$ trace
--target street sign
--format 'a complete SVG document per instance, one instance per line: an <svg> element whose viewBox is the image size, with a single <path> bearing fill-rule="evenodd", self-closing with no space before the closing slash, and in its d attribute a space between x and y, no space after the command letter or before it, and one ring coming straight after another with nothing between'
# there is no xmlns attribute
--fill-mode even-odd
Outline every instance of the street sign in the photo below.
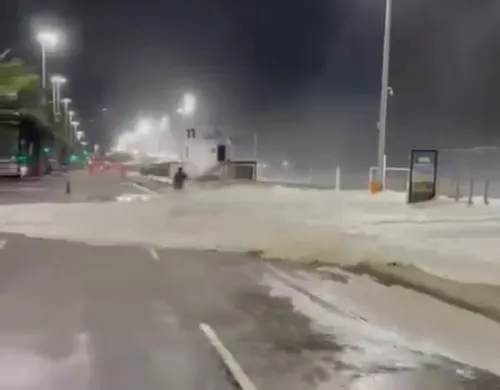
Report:
<svg viewBox="0 0 500 390"><path fill-rule="evenodd" d="M410 156L410 174L408 190L408 203L415 203L427 201L434 199L436 195L437 169L438 155L438 150L412 150Z"/></svg>

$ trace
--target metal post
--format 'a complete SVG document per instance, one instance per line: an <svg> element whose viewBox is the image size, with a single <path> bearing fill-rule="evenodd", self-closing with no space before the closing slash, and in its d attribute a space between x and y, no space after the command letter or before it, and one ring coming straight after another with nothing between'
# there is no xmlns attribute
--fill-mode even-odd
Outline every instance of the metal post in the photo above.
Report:
<svg viewBox="0 0 500 390"><path fill-rule="evenodd" d="M70 138L70 134L71 132L69 128L70 127L69 112L69 102L65 102L64 111L64 137L67 143L68 142L69 143Z"/></svg>
<svg viewBox="0 0 500 390"><path fill-rule="evenodd" d="M61 114L60 105L60 101L61 101L60 97L61 93L61 84L62 83L58 82L56 84L56 112L57 114Z"/></svg>
<svg viewBox="0 0 500 390"><path fill-rule="evenodd" d="M69 179L67 177L66 180L65 193L69 195L70 193L71 195L71 184Z"/></svg>
<svg viewBox="0 0 500 390"><path fill-rule="evenodd" d="M54 117L57 113L56 103L57 97L57 93L56 91L57 85L54 81L52 84L52 91L53 109Z"/></svg>
<svg viewBox="0 0 500 390"><path fill-rule="evenodd" d="M489 205L489 188L490 180L487 178L485 182L484 195L484 201L485 205Z"/></svg>
<svg viewBox="0 0 500 390"><path fill-rule="evenodd" d="M340 166L337 165L336 169L335 184L335 188L338 193L340 190L341 181L340 172Z"/></svg>
<svg viewBox="0 0 500 390"><path fill-rule="evenodd" d="M468 203L469 207L471 205L473 205L473 201L474 185L474 180L472 176L470 179L469 186L469 190Z"/></svg>
<svg viewBox="0 0 500 390"><path fill-rule="evenodd" d="M386 145L386 133L387 111L389 87L390 54L391 38L392 8L392 0L386 0L386 6L383 53L382 73L381 84L381 96L379 117L379 121L378 125L379 129L378 150L378 178L383 186L382 180L384 160Z"/></svg>
<svg viewBox="0 0 500 390"><path fill-rule="evenodd" d="M460 183L459 179L456 179L455 197L455 201L459 202L458 201L460 200Z"/></svg>
<svg viewBox="0 0 500 390"><path fill-rule="evenodd" d="M257 133L255 133L253 134L254 140L254 149L253 153L254 155L254 160L257 161L258 161L258 137Z"/></svg>
<svg viewBox="0 0 500 390"><path fill-rule="evenodd" d="M383 160L382 179L382 190L384 190L385 191L387 187L387 157L388 156L384 155Z"/></svg>
<svg viewBox="0 0 500 390"><path fill-rule="evenodd" d="M47 80L46 67L46 50L45 45L42 41L41 43L42 55L42 88L45 92ZM45 99L45 94L44 97Z"/></svg>

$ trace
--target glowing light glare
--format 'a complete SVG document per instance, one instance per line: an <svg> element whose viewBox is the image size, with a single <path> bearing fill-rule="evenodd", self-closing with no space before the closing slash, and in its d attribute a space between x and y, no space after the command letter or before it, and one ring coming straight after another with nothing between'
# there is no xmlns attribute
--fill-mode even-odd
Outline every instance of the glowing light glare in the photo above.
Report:
<svg viewBox="0 0 500 390"><path fill-rule="evenodd" d="M55 75L51 77L51 82L55 84L65 84L67 81L68 80L64 77L60 75Z"/></svg>
<svg viewBox="0 0 500 390"><path fill-rule="evenodd" d="M116 150L122 152L128 152L131 146L134 141L135 137L134 133L127 131L126 131L118 137L116 144Z"/></svg>
<svg viewBox="0 0 500 390"><path fill-rule="evenodd" d="M23 178L24 177L27 175L28 171L28 167L24 165L23 164L20 168L20 174Z"/></svg>
<svg viewBox="0 0 500 390"><path fill-rule="evenodd" d="M194 95L189 93L186 93L183 98L183 100L181 106L177 110L178 113L182 115L188 115L193 114L196 108L196 99Z"/></svg>
<svg viewBox="0 0 500 390"><path fill-rule="evenodd" d="M81 124L80 123L79 121L72 121L71 124L72 126L77 127Z"/></svg>
<svg viewBox="0 0 500 390"><path fill-rule="evenodd" d="M76 134L78 140L80 140L84 138L85 134L83 131L77 131Z"/></svg>
<svg viewBox="0 0 500 390"><path fill-rule="evenodd" d="M163 116L161 120L161 127L162 129L166 129L168 127L170 120L168 116Z"/></svg>
<svg viewBox="0 0 500 390"><path fill-rule="evenodd" d="M67 105L68 104L72 102L73 101L69 98L64 98L63 97L62 102Z"/></svg>
<svg viewBox="0 0 500 390"><path fill-rule="evenodd" d="M148 119L144 118L139 120L136 131L137 131L138 134L143 135L148 135L151 130L151 121Z"/></svg>
<svg viewBox="0 0 500 390"><path fill-rule="evenodd" d="M59 44L60 40L59 36L56 32L52 31L43 31L37 34L37 40L43 45L47 48L53 48L57 46Z"/></svg>
<svg viewBox="0 0 500 390"><path fill-rule="evenodd" d="M187 94L184 98L184 111L186 114L190 114L194 112L196 107L196 100L194 96L190 94Z"/></svg>
<svg viewBox="0 0 500 390"><path fill-rule="evenodd" d="M287 167L289 166L289 162L286 160L285 159L282 163L282 166L286 168Z"/></svg>

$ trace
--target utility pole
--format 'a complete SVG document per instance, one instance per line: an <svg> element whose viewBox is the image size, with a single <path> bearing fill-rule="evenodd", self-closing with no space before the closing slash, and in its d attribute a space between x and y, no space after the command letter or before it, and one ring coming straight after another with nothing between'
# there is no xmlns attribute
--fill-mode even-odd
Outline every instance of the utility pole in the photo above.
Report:
<svg viewBox="0 0 500 390"><path fill-rule="evenodd" d="M392 12L392 0L386 0L386 8L384 33L383 56L382 70L381 87L381 92L380 109L378 127L379 132L378 143L378 153L377 164L378 168L377 175L378 182L382 190L384 179L384 160L386 152L387 115L388 98L390 89L389 82L390 60L391 38Z"/></svg>

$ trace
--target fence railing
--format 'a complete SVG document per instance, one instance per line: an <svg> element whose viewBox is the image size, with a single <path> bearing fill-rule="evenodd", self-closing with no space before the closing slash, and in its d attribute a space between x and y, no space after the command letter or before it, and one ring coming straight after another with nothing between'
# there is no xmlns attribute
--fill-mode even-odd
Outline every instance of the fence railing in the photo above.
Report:
<svg viewBox="0 0 500 390"><path fill-rule="evenodd" d="M463 198L467 199L468 204L472 204L479 201L488 204L491 197L500 198L500 147L476 147L468 149L442 149L439 153L437 190L438 194L450 197L458 201Z"/></svg>

